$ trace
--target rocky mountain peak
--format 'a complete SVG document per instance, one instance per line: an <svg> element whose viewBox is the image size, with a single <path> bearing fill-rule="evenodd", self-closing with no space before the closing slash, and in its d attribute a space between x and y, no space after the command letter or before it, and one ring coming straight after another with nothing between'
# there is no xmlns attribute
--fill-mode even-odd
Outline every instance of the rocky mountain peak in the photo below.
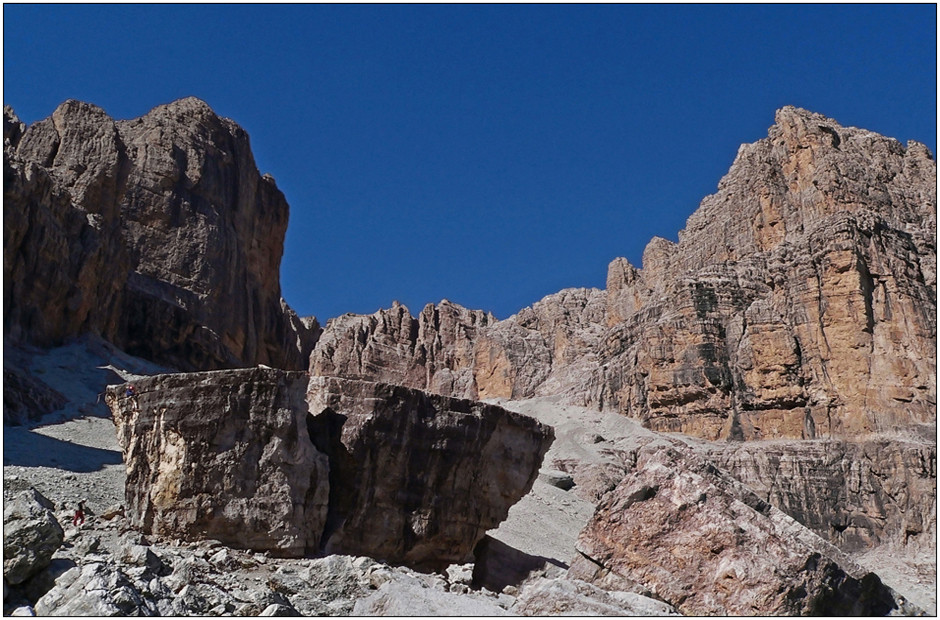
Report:
<svg viewBox="0 0 940 620"><path fill-rule="evenodd" d="M463 376L460 395L478 397L560 396L575 404L619 411L656 430L679 431L712 439L800 438L862 436L936 422L936 165L926 148L915 144L906 148L897 141L790 105L779 110L766 138L742 147L715 194L705 197L674 242L655 236L644 250L641 270L619 257L608 265L606 291L554 294L507 319L480 325L458 359L467 359L447 371ZM354 339L347 324L332 323L322 343ZM311 365L314 372L338 372L344 356L332 349L332 365ZM382 373L394 372L395 364L386 359ZM357 376L368 378L372 367L365 364ZM365 351L373 336L360 333ZM416 386L430 385L422 372ZM317 349L314 361L327 353Z"/></svg>
<svg viewBox="0 0 940 620"><path fill-rule="evenodd" d="M48 118L27 127L20 138L13 110L5 111L5 142L17 147L5 155L5 257L5 330L16 338L47 345L91 330L137 355L185 370L261 364L297 369L303 367L319 328L311 330L282 302L278 275L289 211L286 201L270 177L262 177L256 167L246 132L232 121L217 116L205 102L192 97L157 107L137 119L115 122L100 107L73 100L66 101ZM30 222L45 221L45 235L30 235ZM57 265L54 278L46 273L50 265Z"/></svg>

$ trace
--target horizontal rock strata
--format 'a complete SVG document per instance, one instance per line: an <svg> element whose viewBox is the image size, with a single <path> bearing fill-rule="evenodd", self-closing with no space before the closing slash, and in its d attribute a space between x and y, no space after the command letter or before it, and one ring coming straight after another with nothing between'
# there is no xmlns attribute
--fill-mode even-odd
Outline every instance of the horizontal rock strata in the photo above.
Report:
<svg viewBox="0 0 940 620"><path fill-rule="evenodd" d="M881 545L916 547L933 550L936 538L936 508L937 462L936 445L896 439L855 443L838 441L768 442L713 444L708 451L708 459L745 484L762 498L845 551L859 551Z"/></svg>
<svg viewBox="0 0 940 620"><path fill-rule="evenodd" d="M480 314L449 304L427 308L416 321L401 306L366 317L347 316L330 323L311 358L312 373L393 380L448 395L489 398L563 397L568 403L622 412L654 430L677 431L708 439L863 437L936 422L936 164L928 150L916 141L906 145L798 108L780 109L766 139L741 147L729 172L690 218L677 243L655 237L644 250L642 270L619 257L609 265L606 290L572 288L550 296L504 321L481 320ZM421 318L447 309L447 322Z"/></svg>
<svg viewBox="0 0 940 620"><path fill-rule="evenodd" d="M531 488L553 436L552 430L530 418L491 405L433 395L400 386L340 379L310 378L304 373L258 368L149 377L135 383L136 395L125 395L125 386L110 387L106 397L115 419L127 469L126 495L129 520L143 532L187 540L209 538L234 546L293 556L319 552L354 553L419 567L432 567L471 560L473 548L488 530L506 518L508 509Z"/></svg>
<svg viewBox="0 0 940 620"><path fill-rule="evenodd" d="M873 574L860 569L829 544L752 493L747 488L684 449L669 447L640 449L635 469L602 499L593 517L579 537L578 550L583 556L572 568L572 576L608 584L612 582L648 591L686 615L882 615L897 610L908 613L918 610L906 605Z"/></svg>

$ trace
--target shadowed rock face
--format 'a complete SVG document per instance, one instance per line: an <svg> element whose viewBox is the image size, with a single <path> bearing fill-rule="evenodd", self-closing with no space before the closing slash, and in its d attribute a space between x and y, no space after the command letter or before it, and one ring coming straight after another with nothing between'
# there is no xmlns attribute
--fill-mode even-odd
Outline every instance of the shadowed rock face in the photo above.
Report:
<svg viewBox="0 0 940 620"><path fill-rule="evenodd" d="M495 406L467 400L453 399L398 386L313 376L308 392L310 411L315 415L312 425L321 437L330 437L329 443L322 442L331 458L331 486L338 491L331 496L331 520L324 540L326 552L366 555L393 562L437 568L473 560L473 546L491 529L507 518L509 508L532 488L544 455L554 438L552 429L532 419Z"/></svg>
<svg viewBox="0 0 940 620"><path fill-rule="evenodd" d="M504 321L479 322L471 311L449 305L454 320L439 329L428 321L400 326L401 306L366 318L348 316L331 323L311 358L314 374L350 374L363 378L394 376L404 383L455 396L514 398L559 395L568 403L621 412L656 430L681 432L708 439L859 437L936 422L936 163L923 144L899 142L795 107L780 109L766 139L742 147L715 194L704 199L675 243L655 237L644 250L642 270L619 257L609 265L606 291L573 288L550 296ZM419 342L442 342L437 358L446 357L451 332L465 335L451 350L445 380L436 380L439 367L425 362Z"/></svg>
<svg viewBox="0 0 940 620"><path fill-rule="evenodd" d="M648 591L686 615L882 615L902 607L905 612L919 611L902 603L874 574L864 571L823 540L713 466L675 447L641 448L635 469L601 500L593 517L579 537L578 550L583 556L568 575L608 584L611 578Z"/></svg>
<svg viewBox="0 0 940 620"><path fill-rule="evenodd" d="M260 368L157 376L135 382L138 396L124 396L124 386L108 388L107 400L115 419L127 469L126 495L129 519L144 532L184 539L213 538L232 546L295 556L322 551L366 555L397 563L430 568L471 560L475 544L507 516L510 507L530 490L553 436L552 430L530 418L482 403L448 398L398 386L350 380L309 377L305 374Z"/></svg>
<svg viewBox="0 0 940 620"><path fill-rule="evenodd" d="M190 98L159 106L139 119L115 122L96 106L71 100L60 105L51 117L24 129L10 108L5 108L4 179L4 328L12 337L42 345L56 344L87 331L98 333L132 354L186 370L265 364L292 369L303 369L320 327L303 323L280 298L279 268L289 207L271 177L258 174L246 132L233 122L217 116L204 102Z"/></svg>

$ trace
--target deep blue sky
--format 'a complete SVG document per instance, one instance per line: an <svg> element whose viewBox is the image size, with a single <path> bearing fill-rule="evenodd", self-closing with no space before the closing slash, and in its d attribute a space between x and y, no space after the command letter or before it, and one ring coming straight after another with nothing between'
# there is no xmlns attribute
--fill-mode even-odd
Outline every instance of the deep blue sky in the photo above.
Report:
<svg viewBox="0 0 940 620"><path fill-rule="evenodd" d="M93 102L118 119L138 117L159 104L193 94L249 131L258 167L274 176L292 207L281 276L284 297L299 313L324 319L347 312L370 313L398 299L414 312L443 298L505 317L566 286L604 286L608 261L623 255L639 266L644 246L655 235L673 239L704 196L714 192L741 144L764 138L777 108L790 103L905 141L919 139L936 152L937 86L936 5L919 5L23 5L3 5L4 99L27 124L46 117L68 97Z"/></svg>

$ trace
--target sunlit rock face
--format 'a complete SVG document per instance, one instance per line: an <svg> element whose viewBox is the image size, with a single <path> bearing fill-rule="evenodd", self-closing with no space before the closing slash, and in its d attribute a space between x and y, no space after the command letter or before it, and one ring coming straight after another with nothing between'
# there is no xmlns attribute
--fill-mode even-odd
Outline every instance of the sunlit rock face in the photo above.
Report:
<svg viewBox="0 0 940 620"><path fill-rule="evenodd" d="M767 138L743 146L715 194L705 198L679 234L678 243L655 237L644 251L641 269L618 257L609 265L606 290L570 289L548 297L503 321L484 320L466 309L451 312L452 321L413 320L401 306L366 317L347 316L330 324L311 361L313 373L374 378L395 377L401 382L446 394L482 398L520 398L553 395L573 404L619 411L659 431L677 431L707 439L862 437L936 423L936 163L922 143L902 143L798 108L779 109ZM447 359L445 380L435 380L443 365L427 363L432 348L425 343L435 343L434 359Z"/></svg>
<svg viewBox="0 0 940 620"><path fill-rule="evenodd" d="M300 320L280 297L279 269L289 208L271 177L258 173L246 132L235 123L216 115L202 100L189 98L160 106L138 119L116 122L95 105L69 100L59 106L49 118L26 127L5 107L4 170L4 329L13 339L50 346L90 330L133 354L186 371L263 364L291 369L303 369L320 327Z"/></svg>
<svg viewBox="0 0 940 620"><path fill-rule="evenodd" d="M306 373L258 369L162 375L135 381L136 396L126 396L122 386L109 389L108 403L113 413L127 471L125 494L129 521L143 532L181 540L214 539L231 546L296 556L318 546L327 515L329 492L329 459L312 444L307 428Z"/></svg>

